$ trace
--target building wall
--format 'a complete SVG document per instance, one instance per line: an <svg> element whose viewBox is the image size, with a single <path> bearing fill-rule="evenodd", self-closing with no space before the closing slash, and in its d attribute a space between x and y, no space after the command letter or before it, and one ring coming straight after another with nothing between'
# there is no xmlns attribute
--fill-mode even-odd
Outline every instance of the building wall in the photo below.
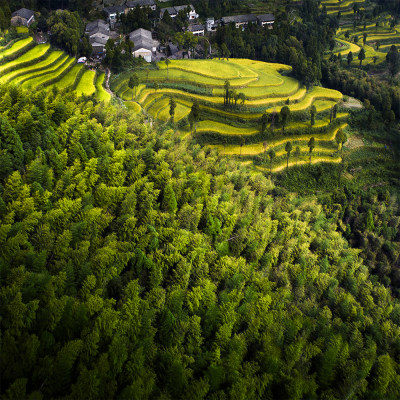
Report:
<svg viewBox="0 0 400 400"><path fill-rule="evenodd" d="M133 52L133 54L135 58L142 57L148 62L151 62L152 60L152 53L150 50L144 49L138 49L137 51Z"/></svg>

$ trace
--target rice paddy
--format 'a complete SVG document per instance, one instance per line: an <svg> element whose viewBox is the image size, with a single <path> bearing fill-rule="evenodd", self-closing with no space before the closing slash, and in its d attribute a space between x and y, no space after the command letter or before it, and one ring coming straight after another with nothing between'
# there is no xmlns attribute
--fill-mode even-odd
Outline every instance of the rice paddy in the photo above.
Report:
<svg viewBox="0 0 400 400"><path fill-rule="evenodd" d="M179 132L183 137L192 138L220 150L224 155L236 157L241 154L251 159L258 158L265 149L263 144L265 140L257 141L262 137L266 138L269 148L273 148L277 153L274 168L280 168L280 163L286 163L284 146L287 141L292 141L302 149L301 157L308 158L307 142L313 134L318 142L314 152L315 156L330 162L337 162L337 146L335 140L338 122L331 125L329 115L334 106L342 99L342 93L318 86L308 90L295 79L288 75L292 71L290 66L243 59L215 60L171 60L168 66L163 62L158 63L158 69L150 68L137 71L141 82L132 100L132 91L127 85L131 72L121 74L110 81L111 89L133 109L139 104L148 115L164 123L171 120L170 109L170 99L174 97L176 106L172 121L180 126ZM192 128L187 118L195 100L199 103L201 118ZM291 117L284 128L280 120L279 111L287 105L291 112ZM312 127L309 118L305 118L313 104L317 109L317 117ZM232 97L226 106L225 99L226 92L225 83L228 79ZM264 133L261 133L261 119L264 114L268 115ZM347 114L337 113L336 120L347 119ZM244 100L237 96L241 93L245 95ZM298 132L309 132L301 137ZM241 140L245 142L242 146L237 145ZM345 128L345 121L339 123Z"/></svg>
<svg viewBox="0 0 400 400"><path fill-rule="evenodd" d="M35 45L32 38L28 37L23 39L18 40L7 47L0 48L0 83L9 83L27 88L33 89L41 87L49 88L56 87L60 90L75 89L78 96L83 95L95 95L100 101L109 102L112 96L105 90L103 86L105 76L103 72L96 76L96 71L85 70L83 64L76 64L76 59L59 50L52 50L50 44L43 44Z"/></svg>
<svg viewBox="0 0 400 400"><path fill-rule="evenodd" d="M76 92L78 96L83 95L89 96L95 93L96 92L96 88L94 84L94 80L96 75L96 72L92 70L87 70L89 71L85 71L80 80L76 88Z"/></svg>

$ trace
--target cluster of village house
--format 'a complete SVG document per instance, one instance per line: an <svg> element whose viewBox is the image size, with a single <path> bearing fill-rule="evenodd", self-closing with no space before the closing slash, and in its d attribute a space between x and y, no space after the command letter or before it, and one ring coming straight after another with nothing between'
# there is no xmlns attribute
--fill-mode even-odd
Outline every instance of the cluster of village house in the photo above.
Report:
<svg viewBox="0 0 400 400"><path fill-rule="evenodd" d="M250 23L266 26L271 30L274 23L274 16L270 14L255 15L251 14L222 17L219 21L208 17L204 25L197 22L199 16L192 4L180 6L161 8L159 15L160 20L167 11L171 18L176 18L181 9L186 12L189 24L187 30L198 36L203 36L215 32L218 26L234 23L236 27L243 29ZM97 57L103 57L105 50L105 46L109 38L118 39L120 35L113 30L121 14L126 14L137 7L149 7L152 11L157 11L156 0L136 0L129 1L124 5L106 7L102 10L107 20L97 20L86 25L85 33L88 37L93 49L93 55ZM142 57L150 63L160 46L159 42L153 38L153 34L148 30L140 28L134 31L129 34L130 40L135 44L132 50L135 57ZM22 25L29 26L34 20L34 11L23 8L12 14L11 24L16 25ZM168 48L170 54L176 52L177 48L171 44Z"/></svg>

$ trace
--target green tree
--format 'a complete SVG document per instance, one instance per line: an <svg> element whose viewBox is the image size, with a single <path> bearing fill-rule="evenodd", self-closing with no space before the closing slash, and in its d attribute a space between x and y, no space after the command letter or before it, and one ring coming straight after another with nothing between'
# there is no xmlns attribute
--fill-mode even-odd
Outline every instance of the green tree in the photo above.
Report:
<svg viewBox="0 0 400 400"><path fill-rule="evenodd" d="M280 112L280 117L282 125L282 131L284 134L285 130L285 127L290 117L291 112L289 107L285 105L286 106L283 106Z"/></svg>
<svg viewBox="0 0 400 400"><path fill-rule="evenodd" d="M191 110L189 114L190 118L194 123L195 127L195 134L197 131L197 124L200 118L200 108L199 104L197 100L196 99L192 105Z"/></svg>
<svg viewBox="0 0 400 400"><path fill-rule="evenodd" d="M245 138L244 140L243 136L241 136L239 137L240 145L240 158L242 154L242 148L245 143Z"/></svg>
<svg viewBox="0 0 400 400"><path fill-rule="evenodd" d="M265 141L263 142L264 154L264 162L266 162L267 148L267 142Z"/></svg>
<svg viewBox="0 0 400 400"><path fill-rule="evenodd" d="M353 53L350 51L347 56L347 62L350 67L352 60L353 62Z"/></svg>
<svg viewBox="0 0 400 400"><path fill-rule="evenodd" d="M310 156L310 162L311 164L311 160L312 152L315 147L315 138L313 137L311 137L308 143L309 150Z"/></svg>
<svg viewBox="0 0 400 400"><path fill-rule="evenodd" d="M287 153L287 168L288 170L288 166L291 150L292 152L293 147L291 142L287 142L285 146L285 150Z"/></svg>
<svg viewBox="0 0 400 400"><path fill-rule="evenodd" d="M272 173L272 165L273 161L275 158L276 154L274 150L272 148L268 153L270 160L270 173Z"/></svg>
<svg viewBox="0 0 400 400"><path fill-rule="evenodd" d="M263 133L265 132L268 120L268 114L264 112L264 113L261 118L261 132Z"/></svg>
<svg viewBox="0 0 400 400"><path fill-rule="evenodd" d="M312 105L310 109L310 123L312 127L315 123L315 117L317 113L317 110L315 105Z"/></svg>
<svg viewBox="0 0 400 400"><path fill-rule="evenodd" d="M225 59L229 60L229 58L231 54L231 53L227 46L225 42L224 42L221 47L222 53L223 58L227 58Z"/></svg>
<svg viewBox="0 0 400 400"><path fill-rule="evenodd" d="M131 90L132 88L132 101L133 99L133 89L135 89L135 98L136 96L136 89L140 82L139 77L135 72L129 79L128 84L128 86Z"/></svg>
<svg viewBox="0 0 400 400"><path fill-rule="evenodd" d="M177 202L175 194L171 184L167 184L164 189L163 193L162 208L163 210L174 214L176 212L178 208L177 206Z"/></svg>
<svg viewBox="0 0 400 400"><path fill-rule="evenodd" d="M244 104L246 100L246 95L242 92L241 91L238 95L238 99L240 100L242 105L244 105Z"/></svg>
<svg viewBox="0 0 400 400"><path fill-rule="evenodd" d="M392 45L389 51L386 56L386 63L387 61L389 71L393 78L399 71L400 69L400 55L396 46Z"/></svg>
<svg viewBox="0 0 400 400"><path fill-rule="evenodd" d="M167 67L167 80L169 80L169 66L171 62L168 58L166 58L165 63Z"/></svg>
<svg viewBox="0 0 400 400"><path fill-rule="evenodd" d="M299 146L296 146L295 153L294 153L296 160L296 166L298 162L298 160L299 156L300 158L301 151Z"/></svg>
<svg viewBox="0 0 400 400"><path fill-rule="evenodd" d="M341 153L343 150L343 145L347 140L347 136L345 132L340 128L337 133L336 136L336 141L338 145L338 148L340 145Z"/></svg>
<svg viewBox="0 0 400 400"><path fill-rule="evenodd" d="M229 81L227 80L225 80L224 85L225 94L224 101L224 105L228 105L228 99L230 88L231 86Z"/></svg>
<svg viewBox="0 0 400 400"><path fill-rule="evenodd" d="M362 48L359 53L358 56L359 61L360 59L360 67L362 66L362 62L365 58L366 57L364 48Z"/></svg>
<svg viewBox="0 0 400 400"><path fill-rule="evenodd" d="M174 117L175 113L176 103L173 97L170 97L169 106L169 111L171 122L174 123Z"/></svg>

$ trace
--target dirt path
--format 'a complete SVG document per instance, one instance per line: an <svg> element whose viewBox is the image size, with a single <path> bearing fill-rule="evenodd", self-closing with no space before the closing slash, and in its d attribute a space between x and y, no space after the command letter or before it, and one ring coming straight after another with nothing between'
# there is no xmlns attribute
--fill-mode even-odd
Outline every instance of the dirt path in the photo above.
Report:
<svg viewBox="0 0 400 400"><path fill-rule="evenodd" d="M111 74L110 68L109 70L107 67L106 73L105 88L108 93L112 96L114 96L114 93L110 90L109 83L110 78Z"/></svg>

